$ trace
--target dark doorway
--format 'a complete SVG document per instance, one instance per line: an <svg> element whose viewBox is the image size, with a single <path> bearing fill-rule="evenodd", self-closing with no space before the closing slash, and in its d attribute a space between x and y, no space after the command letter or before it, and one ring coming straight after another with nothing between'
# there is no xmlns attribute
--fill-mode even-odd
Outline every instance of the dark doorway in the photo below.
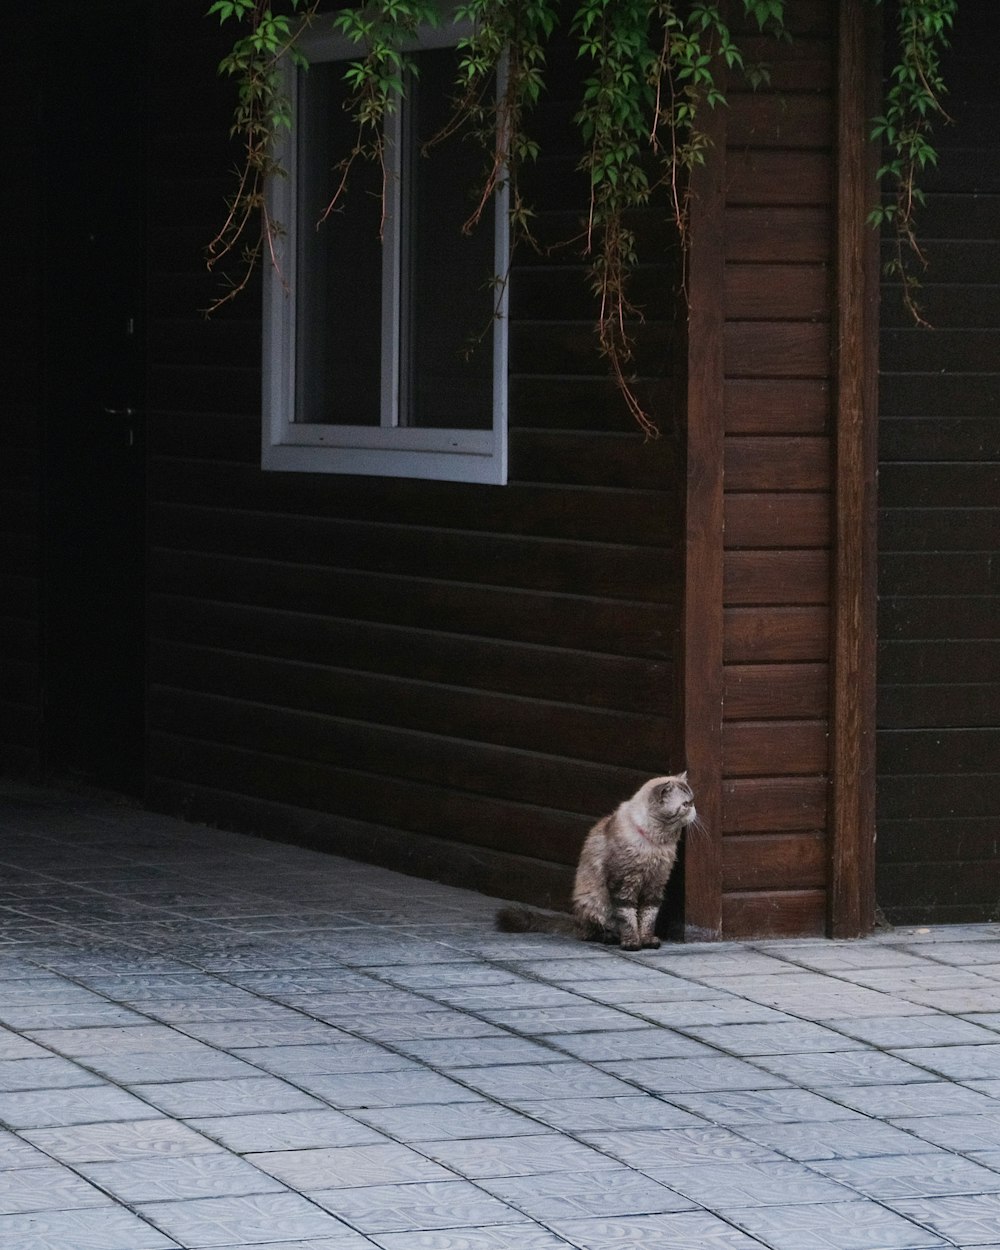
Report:
<svg viewBox="0 0 1000 1250"><path fill-rule="evenodd" d="M64 0L50 7L43 134L45 147L45 548L45 725L48 768L135 793L142 788L143 724L144 313L145 51L143 5L133 0Z"/></svg>

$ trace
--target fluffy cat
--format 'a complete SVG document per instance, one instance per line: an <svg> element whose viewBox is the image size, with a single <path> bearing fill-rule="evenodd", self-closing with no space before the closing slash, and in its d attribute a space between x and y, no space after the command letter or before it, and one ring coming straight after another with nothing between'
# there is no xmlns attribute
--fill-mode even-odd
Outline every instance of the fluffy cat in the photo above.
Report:
<svg viewBox="0 0 1000 1250"><path fill-rule="evenodd" d="M660 946L654 931L662 896L676 859L679 840L684 828L696 820L693 794L685 774L656 777L644 783L637 792L593 826L585 839L577 867L572 902L573 919L514 906L497 911L496 926L504 932L571 932L584 939L618 944L627 951Z"/></svg>

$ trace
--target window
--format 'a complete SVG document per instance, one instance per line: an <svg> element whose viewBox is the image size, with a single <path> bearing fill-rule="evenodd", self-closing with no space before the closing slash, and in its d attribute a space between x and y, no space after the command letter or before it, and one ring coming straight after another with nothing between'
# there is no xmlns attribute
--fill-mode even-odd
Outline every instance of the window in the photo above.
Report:
<svg viewBox="0 0 1000 1250"><path fill-rule="evenodd" d="M271 187L273 216L283 224L278 273L270 266L265 282L263 466L272 469L399 476L497 483L506 481L507 340L506 293L496 276L508 273L507 215L502 191L476 232L461 233L484 162L480 149L456 136L424 153L423 146L446 122L455 78L457 26L427 31L414 51L418 67L402 105L387 124L388 191L382 241L378 238L382 202L380 169L357 164L343 204L321 225L317 225L336 183L335 165L350 148L354 135L342 73L358 49L337 35L312 33L302 46L311 66L304 73L287 68L294 126L279 158L289 174Z"/></svg>

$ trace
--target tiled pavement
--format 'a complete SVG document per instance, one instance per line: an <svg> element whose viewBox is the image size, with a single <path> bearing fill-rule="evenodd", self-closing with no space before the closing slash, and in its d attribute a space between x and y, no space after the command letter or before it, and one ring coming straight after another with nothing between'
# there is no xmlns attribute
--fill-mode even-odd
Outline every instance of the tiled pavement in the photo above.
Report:
<svg viewBox="0 0 1000 1250"><path fill-rule="evenodd" d="M1000 1248L1000 925L897 930L863 942L783 941L677 947L634 955L550 937L493 933L490 899L321 855L174 821L97 798L61 794L0 782L0 1250L371 1250L754 1250L922 1250L933 1246Z"/></svg>

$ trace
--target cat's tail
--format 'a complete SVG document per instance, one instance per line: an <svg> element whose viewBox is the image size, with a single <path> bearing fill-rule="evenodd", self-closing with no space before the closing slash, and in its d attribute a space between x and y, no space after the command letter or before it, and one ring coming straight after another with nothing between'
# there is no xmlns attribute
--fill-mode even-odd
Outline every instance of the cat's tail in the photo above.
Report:
<svg viewBox="0 0 1000 1250"><path fill-rule="evenodd" d="M499 931L509 933L552 933L573 936L578 936L577 925L572 917L565 914L544 912L518 905L510 905L500 908L495 915L495 924Z"/></svg>

